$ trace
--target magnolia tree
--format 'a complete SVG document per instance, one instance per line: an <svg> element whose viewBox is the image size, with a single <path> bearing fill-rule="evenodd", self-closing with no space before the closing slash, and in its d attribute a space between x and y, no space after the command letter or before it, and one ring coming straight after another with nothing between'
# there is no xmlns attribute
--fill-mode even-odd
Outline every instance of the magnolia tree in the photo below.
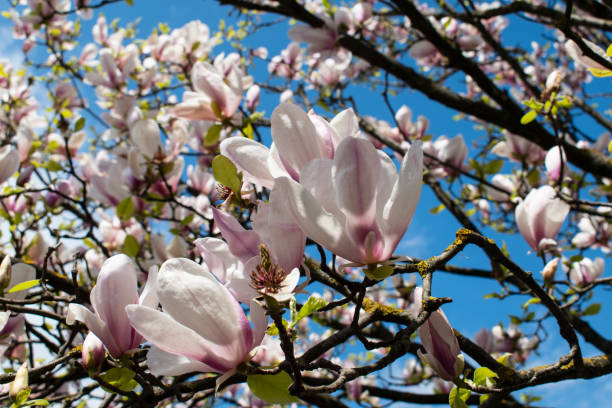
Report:
<svg viewBox="0 0 612 408"><path fill-rule="evenodd" d="M228 22L194 20L176 28L161 23L151 32L105 17L105 10L130 9L132 0L10 0L3 14L25 61L0 60L0 183L1 248L5 256L0 266L0 340L4 373L0 377L2 406L112 407L297 405L326 407L385 406L393 403L448 404L452 407L528 407L537 401L538 385L604 376L612 372L612 331L592 316L600 313L602 292L612 281L604 272L612 231L611 113L605 110L612 71L608 34L612 29L612 9L603 1L456 2L283 0L220 0L230 14ZM426 249L426 261L401 248L416 210L421 218L453 217L457 226L452 234L436 234L445 250ZM433 120L464 123L467 136L434 134ZM476 298L476 307L449 321L443 310L465 297ZM479 322L478 309L498 308L497 325L469 333ZM438 106L435 117L413 117L409 101L418 99ZM487 298L477 288L485 280L497 290ZM194 3L194 18L205 17L207 4ZM267 31L275 45L252 41ZM471 250L486 261L471 262L464 252ZM449 289L445 278L465 283Z"/></svg>

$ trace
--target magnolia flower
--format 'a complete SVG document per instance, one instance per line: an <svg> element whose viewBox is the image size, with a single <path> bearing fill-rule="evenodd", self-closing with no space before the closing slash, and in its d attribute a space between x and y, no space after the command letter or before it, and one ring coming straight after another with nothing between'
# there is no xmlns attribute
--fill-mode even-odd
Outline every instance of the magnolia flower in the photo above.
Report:
<svg viewBox="0 0 612 408"><path fill-rule="evenodd" d="M419 336L426 354L422 353L420 349L417 352L419 358L430 366L441 378L449 381L453 381L463 372L464 364L464 359L459 346L457 339L451 326L444 313L439 309L431 313L429 317L417 330ZM415 298L418 305L421 306L422 293L421 288L415 288Z"/></svg>
<svg viewBox="0 0 612 408"><path fill-rule="evenodd" d="M612 75L612 71L608 68L597 62L591 58L585 55L578 45L573 40L567 40L565 44L565 49L569 57L573 59L575 62L584 66L595 76L599 77L603 77ZM582 41L594 52L603 58L609 61L610 51L606 52L593 42L583 39Z"/></svg>
<svg viewBox="0 0 612 408"><path fill-rule="evenodd" d="M545 282L551 282L554 278L558 265L559 261L559 257L555 257L550 261L546 264L541 273L543 278Z"/></svg>
<svg viewBox="0 0 612 408"><path fill-rule="evenodd" d="M268 204L260 203L252 222L253 230L247 230L231 215L219 210L213 209L214 221L226 242L213 238L196 239L195 244L202 254L204 260L212 272L230 291L240 301L247 304L260 293L275 297L280 302L291 297L297 285L300 275L298 268L302 261L306 238L303 232L293 221L284 204L275 197L271 197ZM268 265L262 265L262 244L268 259Z"/></svg>
<svg viewBox="0 0 612 408"><path fill-rule="evenodd" d="M529 164L536 164L541 162L544 158L546 153L542 148L522 137L505 131L505 140L498 143L493 147L492 152L498 156L505 157L513 161L525 162Z"/></svg>
<svg viewBox="0 0 612 408"><path fill-rule="evenodd" d="M444 135L437 138L434 142L428 141L424 143L423 150L427 153L437 158L439 162L429 159L431 165L433 174L437 177L445 177L449 175L455 175L459 171L466 168L464 162L468 154L467 146L462 136L460 134L451 139Z"/></svg>
<svg viewBox="0 0 612 408"><path fill-rule="evenodd" d="M516 222L519 230L523 237L533 250L537 251L551 244L556 244L553 239L559 231L570 209L568 204L556 197L556 191L550 186L542 186L542 187L532 190L516 208L515 213Z"/></svg>
<svg viewBox="0 0 612 408"><path fill-rule="evenodd" d="M325 158L313 160L301 171L300 184L287 177L278 178L272 195L279 195L302 230L315 241L341 257L360 264L371 264L385 261L389 259L410 223L420 196L422 176L422 152L420 140L414 143L402 161L399 176L392 160L382 152L376 150L368 140L348 136L338 147L333 160Z"/></svg>
<svg viewBox="0 0 612 408"><path fill-rule="evenodd" d="M193 120L209 120L218 121L224 118L229 118L233 116L241 102L242 94L242 90L234 88L225 83L223 78L215 67L205 62L198 62L193 67L191 76L192 82L196 92L190 91L186 91L183 95L183 101L172 108L170 110L174 115Z"/></svg>
<svg viewBox="0 0 612 408"><path fill-rule="evenodd" d="M105 354L104 348L104 344L100 340L92 331L86 337L83 343L82 348L82 366L88 370L92 370L97 371L101 366L104 360Z"/></svg>
<svg viewBox="0 0 612 408"><path fill-rule="evenodd" d="M610 237L612 237L612 223L608 222L606 218L601 216L583 216L578 223L578 227L581 231L576 234L572 240L572 244L579 248L586 248L590 247L595 248L600 248L605 253L609 253L611 248L610 241ZM608 214L611 212L610 208L604 207L598 207L597 211L604 214Z"/></svg>
<svg viewBox="0 0 612 408"><path fill-rule="evenodd" d="M337 34L333 29L326 27L316 28L300 25L292 26L288 33L290 40L298 42L305 42L309 44L308 51L309 54L326 51L330 51L334 48L337 38Z"/></svg>
<svg viewBox="0 0 612 408"><path fill-rule="evenodd" d="M585 286L597 279L604 272L604 258L599 257L594 260L587 258L583 258L581 261L573 263L569 273L569 278L576 286L581 287Z"/></svg>
<svg viewBox="0 0 612 408"><path fill-rule="evenodd" d="M318 158L333 158L336 150L341 141L347 137L357 135L359 131L357 118L352 110L348 109L340 113L329 123L314 113L307 114L299 107L289 102L280 104L272 113L271 122L271 134L273 141L270 149L259 143L243 137L234 137L223 140L220 146L221 153L226 156L243 172L245 181L270 188L274 187L274 178L285 176L299 181L302 169L312 160Z"/></svg>
<svg viewBox="0 0 612 408"><path fill-rule="evenodd" d="M3 183L11 177L17 170L19 166L19 154L17 150L14 146L10 145L4 145L0 150L0 184Z"/></svg>
<svg viewBox="0 0 612 408"><path fill-rule="evenodd" d="M555 182L569 173L568 170L568 164L566 158L565 153L562 147L555 146L548 151L545 158L546 173L549 179Z"/></svg>
<svg viewBox="0 0 612 408"><path fill-rule="evenodd" d="M179 258L169 260L163 263L157 276L156 289L163 311L144 305L127 305L126 310L130 321L137 332L153 344L147 356L148 366L155 375L179 375L195 371L204 372L213 372L224 374L217 381L218 385L235 372L238 365L252 358L255 352L255 347L261 343L267 327L267 320L263 309L255 303L251 303L251 316L252 328L239 303L222 284L218 282L205 265L200 265L188 259Z"/></svg>
<svg viewBox="0 0 612 408"><path fill-rule="evenodd" d="M152 268L149 272L149 278L139 298L137 288L137 273L133 263L126 255L120 254L107 259L104 263L98 276L96 284L91 292L90 298L94 312L79 304L70 303L66 320L67 324L72 325L77 320L83 322L100 340L113 357L118 358L125 352L138 347L144 339L131 326L125 310L126 305L137 304L148 307L156 307L158 302L154 288L156 273L156 268Z"/></svg>

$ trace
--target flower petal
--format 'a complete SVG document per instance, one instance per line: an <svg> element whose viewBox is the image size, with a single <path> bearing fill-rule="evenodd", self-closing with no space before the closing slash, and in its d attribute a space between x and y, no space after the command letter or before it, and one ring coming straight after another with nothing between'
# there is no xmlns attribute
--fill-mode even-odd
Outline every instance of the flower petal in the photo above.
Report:
<svg viewBox="0 0 612 408"><path fill-rule="evenodd" d="M297 106L289 102L281 103L273 112L271 119L271 132L272 138L285 167L299 175L303 167L311 160L322 156L321 147L322 142L317 135L315 128L305 112Z"/></svg>
<svg viewBox="0 0 612 408"><path fill-rule="evenodd" d="M210 372L215 370L203 363L184 356L166 352L156 346L152 346L147 353L147 363L148 367L154 375L175 376L185 374L192 372Z"/></svg>
<svg viewBox="0 0 612 408"><path fill-rule="evenodd" d="M390 257L404 234L413 217L421 193L422 183L423 156L421 142L417 141L412 145L410 149L405 155L400 170L399 175L382 213L383 227L383 232L385 239L385 258Z"/></svg>
<svg viewBox="0 0 612 408"><path fill-rule="evenodd" d="M290 179L285 177L281 177L276 180L275 188L272 194L278 194L281 200L286 202L297 223L303 231L315 241L331 251L347 259L359 262L360 256L358 251L349 241L344 231L344 227L335 216L324 209L317 198L316 198L301 185Z"/></svg>
<svg viewBox="0 0 612 408"><path fill-rule="evenodd" d="M192 329L181 324L168 314L146 307L138 305L128 305L125 310L135 330L151 343L167 353L178 354L203 363L207 365L217 372L224 372L234 367L233 361L222 346L212 343L201 336Z"/></svg>
<svg viewBox="0 0 612 408"><path fill-rule="evenodd" d="M177 322L193 330L206 340L225 347L224 356L231 360L246 355L252 347L252 330L240 305L224 286L217 281L204 265L200 265L190 260L182 258L167 260L161 267L158 279L158 296L165 312L172 316ZM223 312L223 318L218 314Z"/></svg>
<svg viewBox="0 0 612 408"><path fill-rule="evenodd" d="M382 234L377 223L376 210L376 203L377 185L381 167L378 153L374 147L368 140L350 137L344 140L337 149L334 159L332 175L336 191L336 199L339 207L346 217L346 228L348 235L357 246L362 254L362 259L368 263L377 261L384 247Z"/></svg>
<svg viewBox="0 0 612 408"><path fill-rule="evenodd" d="M243 173L245 182L249 182L269 188L272 188L274 184L274 178L268 169L267 163L271 152L263 145L255 141L242 137L231 137L222 141L220 145L221 154L229 158Z"/></svg>
<svg viewBox="0 0 612 408"><path fill-rule="evenodd" d="M68 312L66 318L66 323L71 326L76 321L80 321L86 325L102 342L113 357L118 358L122 355L124 350L119 346L110 332L105 322L100 319L99 316L93 313L85 307L79 304L70 304L68 307Z"/></svg>
<svg viewBox="0 0 612 408"><path fill-rule="evenodd" d="M212 208L215 224L220 230L223 237L228 244L232 254L244 262L253 257L259 254L259 246L261 241L259 235L253 230L247 230L231 215L223 211Z"/></svg>
<svg viewBox="0 0 612 408"><path fill-rule="evenodd" d="M139 300L137 286L136 271L132 262L126 255L120 254L107 259L100 270L96 284L91 292L90 299L95 312L106 325L110 333L116 341L118 346L122 351L126 351L136 346L132 328L125 312L125 306L129 304L137 304ZM104 338L97 336L104 342Z"/></svg>

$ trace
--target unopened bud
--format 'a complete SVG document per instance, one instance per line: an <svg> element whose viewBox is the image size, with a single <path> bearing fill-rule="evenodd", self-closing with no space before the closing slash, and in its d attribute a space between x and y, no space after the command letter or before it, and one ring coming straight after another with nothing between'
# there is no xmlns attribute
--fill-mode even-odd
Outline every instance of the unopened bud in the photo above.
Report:
<svg viewBox="0 0 612 408"><path fill-rule="evenodd" d="M11 267L11 258L7 254L4 258L0 264L0 294L3 294L4 290L9 286L11 279L12 268Z"/></svg>
<svg viewBox="0 0 612 408"><path fill-rule="evenodd" d="M11 400L15 401L21 392L27 389L28 385L28 367L27 362L22 364L16 373L15 379L10 383L9 390L9 396Z"/></svg>
<svg viewBox="0 0 612 408"><path fill-rule="evenodd" d="M99 371L100 368L104 360L105 355L105 351L104 346L100 339L91 331L86 337L83 343L82 350L82 363L85 368L89 371Z"/></svg>
<svg viewBox="0 0 612 408"><path fill-rule="evenodd" d="M559 258L555 258L553 259L547 263L542 271L542 276L545 282L547 283L551 282L554 278L557 268L559 262Z"/></svg>

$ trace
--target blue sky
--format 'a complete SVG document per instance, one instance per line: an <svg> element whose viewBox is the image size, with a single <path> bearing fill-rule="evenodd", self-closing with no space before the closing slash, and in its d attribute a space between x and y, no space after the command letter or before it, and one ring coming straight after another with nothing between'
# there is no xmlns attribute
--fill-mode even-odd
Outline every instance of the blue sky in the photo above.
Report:
<svg viewBox="0 0 612 408"><path fill-rule="evenodd" d="M443 307L450 321L464 334L471 337L482 327L490 328L500 322L508 324L507 314L520 314L518 306L528 299L524 297L501 301L493 299L483 300L483 295L499 290L499 284L480 279L467 279L439 272L434 279L434 296L453 296L454 302ZM159 22L169 23L170 28L177 28L194 19L200 19L214 30L221 18L235 22L236 12L229 19L226 12L230 9L219 6L213 1L184 0L172 2L161 0L134 0L134 7L122 4L106 6L103 11L109 22L118 17L123 24L140 18L138 38L145 38ZM446 210L434 216L428 211L439 204L425 186L417 210L404 240L397 249L396 253L426 258L438 254L453 241L455 232L460 226ZM414 118L421 114L430 118L429 132L435 137L445 134L450 137L462 132L468 142L482 135L469 122L457 122L452 119L453 113L426 99L415 92L406 92L391 101L396 109L405 104L412 108ZM568 395L581 396L574 405L578 408L604 404L609 393L612 389L612 378L605 377L590 381L575 381L548 385L534 390L535 394L543 396L542 406L566 406ZM520 236L501 235L483 228L486 235L494 239L500 245L505 241L514 259L526 269L532 270L537 278L542 262L533 254L528 254L529 248ZM247 45L265 44L273 57L290 42L282 25L256 33L247 40ZM356 92L361 113L379 117L388 121L392 119L378 94L373 94L363 87ZM567 352L567 346L552 332L556 329L550 325L551 339L541 348L542 356L530 360L530 366L544 364ZM466 248L451 264L487 269L490 264L477 248ZM588 320L605 335L612 336L612 328L606 321L606 313L612 305L607 292L598 289L597 294L603 305L602 314ZM507 44L519 43L528 44L532 35L524 21L509 26L503 34ZM0 56L16 61L18 45L3 42L0 46ZM268 117L278 100L276 96L263 96L262 105ZM85 41L89 40L89 23L85 23ZM265 64L261 63L255 74L265 73ZM0 34L6 34L7 22L0 25ZM228 49L222 46L214 49L214 54ZM585 355L594 354L594 350L586 346ZM610 259L603 276L610 274ZM601 86L608 79L599 80L596 86ZM600 130L593 130L593 135L598 135Z"/></svg>

